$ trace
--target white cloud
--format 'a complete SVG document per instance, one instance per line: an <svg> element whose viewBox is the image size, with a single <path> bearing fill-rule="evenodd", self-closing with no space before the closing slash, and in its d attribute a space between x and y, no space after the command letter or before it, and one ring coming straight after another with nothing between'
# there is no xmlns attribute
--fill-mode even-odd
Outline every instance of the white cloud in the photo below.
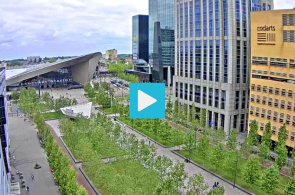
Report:
<svg viewBox="0 0 295 195"><path fill-rule="evenodd" d="M30 52L36 53L40 52L40 55L47 55L46 52L50 53L62 44L64 53L77 52L72 55L78 55L77 50L73 50L73 47L66 47L72 44L83 47L88 48L87 52L104 51L110 48L119 48L119 53L131 53L131 42L132 16L138 14L148 14L148 0L61 0L25 0L21 1L17 0L0 0L0 11L1 15L0 22L0 44L7 40L13 40L9 44L16 47L14 50L0 50L0 59L6 59L15 55L16 58L21 57L26 57ZM40 46L46 47L42 52L40 50ZM63 56L63 51L59 54ZM18 46L21 46L18 51ZM58 53L52 55L59 55Z"/></svg>
<svg viewBox="0 0 295 195"><path fill-rule="evenodd" d="M277 9L291 9L295 8L295 1L293 0L274 0L274 8Z"/></svg>

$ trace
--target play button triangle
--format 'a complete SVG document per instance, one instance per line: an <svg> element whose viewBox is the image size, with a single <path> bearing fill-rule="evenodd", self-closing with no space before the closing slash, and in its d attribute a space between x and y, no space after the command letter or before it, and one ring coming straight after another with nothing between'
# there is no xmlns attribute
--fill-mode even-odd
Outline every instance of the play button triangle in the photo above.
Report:
<svg viewBox="0 0 295 195"><path fill-rule="evenodd" d="M138 111L142 111L144 109L148 107L156 102L157 102L157 100L150 96L140 90L138 90Z"/></svg>

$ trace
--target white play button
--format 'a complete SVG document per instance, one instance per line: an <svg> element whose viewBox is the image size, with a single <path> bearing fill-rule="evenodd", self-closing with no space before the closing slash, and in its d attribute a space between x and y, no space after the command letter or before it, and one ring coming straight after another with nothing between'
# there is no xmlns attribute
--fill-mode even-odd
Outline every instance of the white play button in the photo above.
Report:
<svg viewBox="0 0 295 195"><path fill-rule="evenodd" d="M157 102L157 100L150 96L140 90L138 90L138 111L142 111L144 109L148 107L156 102Z"/></svg>

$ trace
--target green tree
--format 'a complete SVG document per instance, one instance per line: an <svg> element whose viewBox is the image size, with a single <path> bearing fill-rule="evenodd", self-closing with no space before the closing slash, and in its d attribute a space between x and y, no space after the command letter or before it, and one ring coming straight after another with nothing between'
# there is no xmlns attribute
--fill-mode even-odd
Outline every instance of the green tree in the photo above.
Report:
<svg viewBox="0 0 295 195"><path fill-rule="evenodd" d="M271 122L268 122L265 127L265 130L262 138L262 142L264 142L270 149L271 147L272 142L271 138L272 134L271 129Z"/></svg>
<svg viewBox="0 0 295 195"><path fill-rule="evenodd" d="M217 187L212 189L208 194L209 195L224 195L225 191L224 187L223 186L221 187Z"/></svg>
<svg viewBox="0 0 295 195"><path fill-rule="evenodd" d="M221 165L224 158L224 153L223 146L220 142L218 145L214 147L211 153L210 157L212 165L216 166L215 167L215 169L216 171L219 165L220 167L220 163Z"/></svg>
<svg viewBox="0 0 295 195"><path fill-rule="evenodd" d="M201 109L200 114L200 123L201 127L203 127L207 126L206 121L206 110L205 109Z"/></svg>
<svg viewBox="0 0 295 195"><path fill-rule="evenodd" d="M173 117L174 117L175 122L178 122L179 112L179 103L177 99L174 103Z"/></svg>
<svg viewBox="0 0 295 195"><path fill-rule="evenodd" d="M209 147L209 142L210 140L208 135L206 134L202 134L200 138L199 139L199 143L198 143L196 148L201 157L205 159L207 156L208 151Z"/></svg>
<svg viewBox="0 0 295 195"><path fill-rule="evenodd" d="M167 104L167 110L166 108L167 117L170 118L172 114L173 106L173 104L172 104L170 96L169 97Z"/></svg>
<svg viewBox="0 0 295 195"><path fill-rule="evenodd" d="M21 64L21 63L17 61L13 61L9 63L9 66L12 66L10 67L15 66L20 66Z"/></svg>
<svg viewBox="0 0 295 195"><path fill-rule="evenodd" d="M270 154L270 150L268 145L264 142L261 142L263 143L259 146L258 150L259 148L259 152L258 153L260 158L263 163L269 158Z"/></svg>
<svg viewBox="0 0 295 195"><path fill-rule="evenodd" d="M169 174L170 178L171 177L175 184L178 190L179 189L184 187L184 181L186 180L187 176L186 172L185 171L185 167L184 163L180 163L178 162L171 168L171 172Z"/></svg>
<svg viewBox="0 0 295 195"><path fill-rule="evenodd" d="M252 151L253 150L251 145L249 144L250 140L249 142L249 138L250 137L246 138L241 147L240 151L242 155L245 159L248 159Z"/></svg>
<svg viewBox="0 0 295 195"><path fill-rule="evenodd" d="M196 111L195 104L193 103L190 109L189 120L190 122L194 121L196 117L195 116L196 112L195 109Z"/></svg>
<svg viewBox="0 0 295 195"><path fill-rule="evenodd" d="M168 177L170 178L166 178L157 186L156 191L156 193L154 194L159 195L177 195L179 194L177 189L175 185L175 183L172 178Z"/></svg>
<svg viewBox="0 0 295 195"><path fill-rule="evenodd" d="M280 169L278 170L282 169L285 164L287 160L287 150L285 144L283 145L278 145L276 148L277 157L275 162L277 166Z"/></svg>
<svg viewBox="0 0 295 195"><path fill-rule="evenodd" d="M293 163L291 169L291 177L294 177L295 175L295 151L294 149L292 155Z"/></svg>
<svg viewBox="0 0 295 195"><path fill-rule="evenodd" d="M230 151L225 153L224 164L223 163L225 170L226 170L231 173L234 173L236 169L237 159L237 152L235 151Z"/></svg>
<svg viewBox="0 0 295 195"><path fill-rule="evenodd" d="M20 92L18 91L13 91L11 94L11 99L17 101L19 100L20 96Z"/></svg>
<svg viewBox="0 0 295 195"><path fill-rule="evenodd" d="M229 138L228 136L227 144L227 148L232 151L235 150L236 150L237 146L237 131L238 130L235 129L231 130Z"/></svg>
<svg viewBox="0 0 295 195"><path fill-rule="evenodd" d="M52 58L52 59L49 60L49 63L54 63L56 60Z"/></svg>
<svg viewBox="0 0 295 195"><path fill-rule="evenodd" d="M244 169L243 174L243 178L246 182L250 184L254 184L255 182L259 180L260 176L260 165L258 157L254 155L253 154L247 162Z"/></svg>
<svg viewBox="0 0 295 195"><path fill-rule="evenodd" d="M225 139L225 133L222 127L218 128L218 130L213 130L212 137L214 144L217 145Z"/></svg>
<svg viewBox="0 0 295 195"><path fill-rule="evenodd" d="M189 131L189 133L185 135L185 146L187 151L188 149L189 153L189 159L191 156L191 154L196 145L195 145L196 143L195 138L196 140L195 135L195 131L191 131L193 130Z"/></svg>
<svg viewBox="0 0 295 195"><path fill-rule="evenodd" d="M250 125L249 138L249 143L252 147L253 146L257 144L257 138L258 124L256 120L255 120L253 121L252 121Z"/></svg>
<svg viewBox="0 0 295 195"><path fill-rule="evenodd" d="M183 125L187 125L187 117L188 115L187 104L184 104L182 108L181 119L181 121Z"/></svg>
<svg viewBox="0 0 295 195"><path fill-rule="evenodd" d="M279 182L279 170L277 166L270 166L266 171L266 172L262 178L261 183L261 189L265 191L268 195L274 194L276 188Z"/></svg>
<svg viewBox="0 0 295 195"><path fill-rule="evenodd" d="M207 190L210 187L204 183L204 178L202 174L196 174L191 177L189 177L188 185L189 191L188 190L187 195L205 195Z"/></svg>
<svg viewBox="0 0 295 195"><path fill-rule="evenodd" d="M295 177L291 177L288 183L288 184L285 189L285 195L295 195Z"/></svg>
<svg viewBox="0 0 295 195"><path fill-rule="evenodd" d="M278 145L284 145L284 146L286 145L287 135L286 125L284 123L283 126L280 127L280 130L278 134Z"/></svg>

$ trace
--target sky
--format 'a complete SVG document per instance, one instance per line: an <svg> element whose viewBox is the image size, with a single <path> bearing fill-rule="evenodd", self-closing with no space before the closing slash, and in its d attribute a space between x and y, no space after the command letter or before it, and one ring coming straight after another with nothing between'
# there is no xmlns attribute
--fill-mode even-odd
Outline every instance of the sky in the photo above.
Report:
<svg viewBox="0 0 295 195"><path fill-rule="evenodd" d="M119 54L126 54L131 53L131 44L132 16L139 14L148 14L148 0L0 0L0 60L8 60L30 56L52 57L57 56L68 56L81 55L99 51L103 53L108 49L116 48ZM289 9L295 7L295 0L275 0L275 9Z"/></svg>

